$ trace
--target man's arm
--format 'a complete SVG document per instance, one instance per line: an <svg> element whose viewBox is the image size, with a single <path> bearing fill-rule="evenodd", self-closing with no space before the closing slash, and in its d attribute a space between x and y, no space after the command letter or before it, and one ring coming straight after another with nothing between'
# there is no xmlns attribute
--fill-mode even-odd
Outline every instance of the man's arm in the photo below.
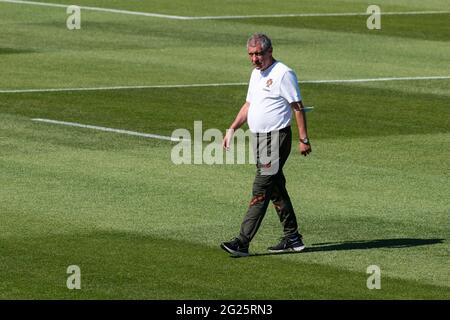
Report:
<svg viewBox="0 0 450 320"><path fill-rule="evenodd" d="M291 103L291 106L294 112L294 114L296 121L298 129L300 141L299 142L299 151L300 151L302 155L307 156L312 150L311 146L309 142L309 140L307 143L301 142L306 138L308 138L306 118L305 112L303 109L304 107L301 100L300 102L295 102Z"/></svg>
<svg viewBox="0 0 450 320"><path fill-rule="evenodd" d="M230 142L235 130L241 127L247 120L247 116L249 107L249 103L245 102L243 106L241 108L235 119L226 133L225 137L223 141L222 146L227 149L230 147Z"/></svg>

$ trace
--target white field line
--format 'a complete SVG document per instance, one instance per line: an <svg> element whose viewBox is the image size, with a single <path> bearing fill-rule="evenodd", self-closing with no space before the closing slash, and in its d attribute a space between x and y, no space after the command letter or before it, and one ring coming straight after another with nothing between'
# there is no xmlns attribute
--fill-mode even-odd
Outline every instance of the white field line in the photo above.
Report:
<svg viewBox="0 0 450 320"><path fill-rule="evenodd" d="M21 93L44 92L55 92L78 91L91 91L114 90L139 89L147 89L170 88L183 88L206 87L236 86L246 85L248 83L220 83L198 84L185 84L163 85L134 86L121 86L101 87L79 88L61 88L39 89L32 89L4 90L0 90L0 93Z"/></svg>
<svg viewBox="0 0 450 320"><path fill-rule="evenodd" d="M0 89L0 93L35 93L58 92L85 91L123 90L132 89L154 89L163 88L167 89L176 88L186 88L209 87L238 86L249 85L245 82L238 82L234 83L220 83L198 84L185 84L163 85L133 86L113 86L107 87L63 88L33 89ZM441 80L450 79L450 76L420 76L416 77L391 77L373 78L351 79L321 80L311 80L299 81L300 84L344 83L353 83L376 82L399 81L430 80Z"/></svg>
<svg viewBox="0 0 450 320"><path fill-rule="evenodd" d="M371 14L364 12L348 12L346 13L305 13L283 14L252 15L220 16L209 16L189 17L185 17L189 20L223 20L242 19L265 18L274 18L297 17L326 17L349 16L367 16ZM450 10L445 11L416 11L394 12L385 12L381 11L380 15L416 15L439 14L446 14L450 13Z"/></svg>
<svg viewBox="0 0 450 320"><path fill-rule="evenodd" d="M69 126L83 128L92 129L101 131L110 132L129 135L155 139L166 140L177 142L181 141L181 139L164 136L160 135L143 133L132 131L103 127L91 125L87 125L78 123L61 121L47 119L35 118L30 120L34 121L48 123ZM183 141L187 141L187 139L183 139Z"/></svg>
<svg viewBox="0 0 450 320"><path fill-rule="evenodd" d="M132 15L161 18L172 19L185 20L189 19L186 17L171 15L160 14L154 13L141 12L125 10L114 9L94 7L82 6L78 6L80 9L93 11L104 12ZM30 5L42 6L51 7L67 8L70 6L68 5L52 3L38 2L31 1L11 0L0 0L0 2L19 4Z"/></svg>
<svg viewBox="0 0 450 320"><path fill-rule="evenodd" d="M351 79L328 80L313 80L299 81L299 83L349 83L370 82L374 82L397 81L403 81L426 80L437 80L450 79L450 76L418 76L416 77L389 77L373 78Z"/></svg>
<svg viewBox="0 0 450 320"><path fill-rule="evenodd" d="M241 19L264 18L303 17L322 17L345 16L366 16L370 13L362 12L336 13L304 13L282 14L252 15L244 15L212 16L183 16L160 14L156 13L144 12L125 10L105 8L84 6L79 6L81 9L93 11L113 13L132 15L181 20L218 20ZM16 0L0 0L0 2L19 4L66 8L70 6L68 5L53 3L40 2ZM446 14L450 13L450 10L435 11L416 11L394 12L381 12L381 15L415 15L438 14Z"/></svg>

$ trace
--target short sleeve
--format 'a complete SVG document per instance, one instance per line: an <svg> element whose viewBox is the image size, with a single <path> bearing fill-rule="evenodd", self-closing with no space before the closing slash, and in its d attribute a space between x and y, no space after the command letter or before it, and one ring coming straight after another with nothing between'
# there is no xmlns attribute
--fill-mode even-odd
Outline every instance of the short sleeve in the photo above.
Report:
<svg viewBox="0 0 450 320"><path fill-rule="evenodd" d="M287 103L297 102L302 100L302 99L298 82L296 75L292 70L288 70L284 75L281 81L280 90L281 96L289 102Z"/></svg>

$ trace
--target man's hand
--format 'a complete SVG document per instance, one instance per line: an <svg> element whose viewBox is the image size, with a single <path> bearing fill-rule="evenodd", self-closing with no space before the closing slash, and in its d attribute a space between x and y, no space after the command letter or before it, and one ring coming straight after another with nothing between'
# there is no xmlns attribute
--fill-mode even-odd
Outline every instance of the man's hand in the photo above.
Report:
<svg viewBox="0 0 450 320"><path fill-rule="evenodd" d="M227 129L226 132L226 134L223 140L222 145L224 149L229 150L231 144L231 140L233 136L234 132L234 130L232 129Z"/></svg>
<svg viewBox="0 0 450 320"><path fill-rule="evenodd" d="M242 124L246 122L247 118L248 111L250 103L249 102L245 102L241 108L233 123L232 124L229 129L226 130L226 134L222 143L223 148L227 150L229 149L231 144L231 140L234 134L234 131L241 127Z"/></svg>
<svg viewBox="0 0 450 320"><path fill-rule="evenodd" d="M310 143L306 144L305 144L301 142L299 142L299 150L302 155L306 156L313 151L312 150Z"/></svg>

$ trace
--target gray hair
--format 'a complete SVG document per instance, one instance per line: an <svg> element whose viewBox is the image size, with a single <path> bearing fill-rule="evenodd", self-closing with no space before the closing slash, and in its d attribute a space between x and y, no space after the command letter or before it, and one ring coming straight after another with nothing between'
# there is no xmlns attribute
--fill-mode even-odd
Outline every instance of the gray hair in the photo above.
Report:
<svg viewBox="0 0 450 320"><path fill-rule="evenodd" d="M261 45L262 49L262 51L265 51L271 48L272 46L271 40L270 39L267 35L260 33L255 33L248 39L247 43L247 47L253 47L257 45L258 43Z"/></svg>

